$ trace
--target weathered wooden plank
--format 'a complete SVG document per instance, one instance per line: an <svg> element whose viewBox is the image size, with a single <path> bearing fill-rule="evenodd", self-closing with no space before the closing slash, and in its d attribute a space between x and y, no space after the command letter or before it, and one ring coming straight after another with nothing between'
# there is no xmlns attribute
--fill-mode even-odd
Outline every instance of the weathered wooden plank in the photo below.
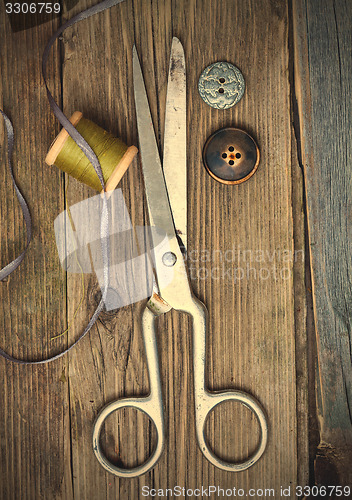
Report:
<svg viewBox="0 0 352 500"><path fill-rule="evenodd" d="M188 319L175 313L160 319L158 336L168 432L166 451L156 469L140 479L120 480L106 474L96 462L91 449L91 429L96 413L104 403L121 396L146 392L148 388L141 337L137 324L140 307L125 308L117 313L103 316L94 332L71 356L70 377L74 490L77 497L109 497L139 498L142 485L167 488L179 484L194 488L200 485L218 484L222 487L277 487L297 481L296 393L292 261L283 262L284 251L293 251L291 176L291 146L288 35L288 15L285 3L239 2L133 0L76 26L64 36L64 106L68 115L78 107L88 117L130 142L137 141L133 107L131 52L134 36L142 64L157 135L162 143L168 62L172 35L179 36L185 48L188 73L189 105L188 112L190 249L205 253L218 250L206 263L195 257L192 282L198 296L206 302L210 312L207 379L211 389L243 387L261 400L269 416L271 435L267 452L259 464L251 470L235 475L214 469L202 456L195 442L191 357L191 332ZM263 155L259 171L251 181L239 187L221 186L206 175L201 163L201 149L209 133L224 125L244 127L256 137ZM218 112L206 106L197 94L197 79L207 64L222 59L233 61L243 71L247 85L246 95L239 105L226 112ZM223 406L209 420L208 435L218 451L230 459L246 454L256 443L256 424L245 409ZM107 449L110 455L131 465L148 453L148 427L137 428L142 422L127 412L106 425ZM122 188L135 223L144 222L141 174L135 163L123 180ZM219 281L201 278L202 274L223 263L231 270L249 265L250 278L236 281L226 278ZM73 181L67 195L71 204L93 193ZM79 278L70 276L68 289L71 312L79 294ZM87 308L92 312L93 306L88 300L77 323L77 331L87 322ZM264 262L245 261L239 250L247 250L246 259L262 250ZM97 289L91 277L88 299L96 296ZM234 250L233 261L225 261L225 252ZM77 11L87 6L81 1ZM275 265L279 277L272 274Z"/></svg>
<svg viewBox="0 0 352 500"><path fill-rule="evenodd" d="M296 359L297 409L297 445L298 485L309 485L310 481L308 464L310 459L309 414L309 405L315 394L314 377L314 353L310 352L309 340L314 338L314 326L308 308L312 306L307 299L307 281L309 273L309 264L306 260L305 250L306 242L305 226L306 222L304 194L303 173L299 165L297 154L297 143L293 132L292 153L292 201L295 256L294 261L294 286Z"/></svg>
<svg viewBox="0 0 352 500"><path fill-rule="evenodd" d="M92 426L97 413L108 401L131 394L146 392L148 387L144 362L143 345L138 319L141 306L123 308L117 313L103 313L90 335L70 357L70 395L71 405L73 482L75 498L138 498L138 481L119 481L105 472L95 458L92 448ZM133 95L131 91L132 71L133 21L134 14L132 1L124 3L79 24L64 34L63 93L64 110L69 115L76 109L81 110L85 116L120 137L128 144L136 142L136 132L133 123ZM148 456L149 434L143 420L133 412L113 414L105 427L104 447L111 459L120 460L130 466ZM142 224L146 221L143 214L142 179L135 161L120 184L135 224ZM88 276L86 280L87 296L71 334L75 336L81 331L97 304L99 289L94 276ZM68 203L73 204L97 193L72 180L68 192ZM81 293L79 275L71 275L68 281L69 310L72 315ZM82 10L94 2L80 2L75 11ZM116 430L122 427L123 433L119 436Z"/></svg>
<svg viewBox="0 0 352 500"><path fill-rule="evenodd" d="M139 479L119 480L106 473L96 461L91 446L91 435L94 418L103 405L117 397L147 393L148 386L141 334L138 322L141 304L125 308L115 313L104 313L90 335L70 355L68 368L61 380L69 392L70 415L53 416L54 424L63 426L52 434L63 447L48 451L50 440L39 443L51 471L45 476L41 460L34 472L27 464L26 482L15 485L21 496L33 497L45 488L57 460L56 475L64 473L65 480L61 485L53 480L44 497L73 498L141 498L141 486L164 488L179 485L193 488L217 484L221 487L265 488L294 484L297 480L297 436L294 323L299 329L303 319L294 314L293 259L283 260L293 248L291 165L296 165L291 142L288 34L288 15L286 3L198 0L188 1L128 0L122 4L77 25L66 32L63 39L63 104L68 116L77 108L87 117L123 138L129 144L137 142L132 86L132 46L135 41L141 59L157 135L162 144L168 63L172 35L178 36L185 47L188 74L189 220L189 251L196 251L189 260L195 293L207 304L210 314L207 381L211 389L241 388L252 393L262 402L268 414L271 434L268 448L261 462L249 471L236 475L217 470L204 459L195 442L190 323L186 316L174 313L158 320L158 339L168 435L166 448L160 463L153 471ZM225 124L246 128L257 140L263 157L258 172L252 180L238 187L227 187L216 183L205 172L201 163L201 149L209 134ZM208 440L222 456L235 460L252 450L257 440L257 424L245 409L224 404L210 417L207 429ZM128 411L111 417L105 429L104 446L110 457L131 466L147 456L156 439L149 424L139 415ZM229 60L242 69L248 89L240 105L225 112L218 112L206 106L197 94L197 79L205 66L217 60ZM146 223L143 201L143 183L139 164L134 162L121 184L133 223ZM85 326L98 301L99 291L94 276L85 276L86 298L68 336L72 341ZM69 275L67 286L68 318L72 316L81 294L80 275ZM55 215L62 209L63 187L60 174L54 170L45 202L52 207L52 192L59 192ZM92 191L71 180L66 201L72 204L93 195ZM57 129L48 117L40 140L35 142L35 155L41 141L49 145ZM217 281L210 278L212 269L223 266L231 272ZM15 480L14 460L9 460L4 476ZM299 452L301 478L308 472L303 453ZM303 380L299 388L299 411L304 414ZM242 267L246 276L236 281L230 275ZM40 379L32 389L36 399L44 386ZM80 2L68 17L95 2ZM60 361L56 368L42 369L46 376L63 366ZM21 422L16 416L9 423L18 429ZM64 311L65 299L56 306ZM42 436L35 427L35 441ZM55 410L63 407L54 399ZM28 121L28 110L21 110ZM301 350L305 341L301 333ZM30 105L37 110L35 99ZM15 410L8 405L9 414ZM70 486L72 463L72 492ZM43 411L41 400L37 406Z"/></svg>
<svg viewBox="0 0 352 500"><path fill-rule="evenodd" d="M41 77L41 56L48 38L58 24L58 20L22 32L12 33L3 1L0 6L0 30L1 34L0 53L0 105L12 119L16 135L14 158L15 176L30 208L33 219L33 240L23 263L0 288L1 347L21 359L39 359L64 348L67 340L51 341L51 337L66 327L66 302L65 277L58 260L53 229L53 219L63 208L62 174L47 168L43 162L50 139L50 131L57 129L49 109ZM69 406L67 382L63 382L68 360L61 360L49 366L32 367L15 365L0 359L1 380L0 411L1 432L0 445L0 498L9 499L68 498L72 495L70 457L70 443L66 436L69 425ZM2 175L0 203L1 225L0 253L2 266L12 260L24 246L25 238L21 213L6 164L6 141L1 123L0 144ZM60 82L58 52L56 51L56 61L49 64L51 89L59 97Z"/></svg>
<svg viewBox="0 0 352 500"><path fill-rule="evenodd" d="M351 120L352 116L350 76L352 68L351 48L352 44L352 4L347 1L333 1L295 0L293 4L294 10L295 57L295 87L298 104L302 162L304 168L307 203L315 320L317 340L319 378L318 383L318 413L320 424L320 443L316 459L316 482L326 484L351 484L352 458L352 432L351 409L352 390L350 280L351 258L350 199L351 185Z"/></svg>
<svg viewBox="0 0 352 500"><path fill-rule="evenodd" d="M239 488L274 486L296 482L296 434L294 352L294 325L291 280L275 279L272 275L266 280L266 269L272 266L285 267L278 255L271 264L269 257L276 249L292 251L291 174L291 134L289 128L289 86L287 40L288 32L287 13L285 3L270 4L266 2L228 2L214 9L211 2L192 2L193 14L189 29L194 29L194 35L188 39L188 68L197 60L196 71L189 76L192 93L190 130L198 130L190 136L191 165L198 166L197 176L190 174L191 193L202 193L204 203L201 207L197 197L190 196L190 212L196 215L190 228L190 247L204 249L220 249L224 260L226 251L234 247L236 251L232 263L225 262L226 267L243 269L246 278L231 283L226 277L222 282L201 279L195 288L210 309L210 334L209 383L215 390L229 385L250 391L264 403L270 419L271 439L265 456L259 465L234 478ZM200 152L207 136L219 127L231 124L245 128L257 139L262 155L262 161L258 172L252 180L234 189L211 182L199 162ZM203 68L215 60L231 60L243 71L247 87L245 96L239 105L225 113L212 110L200 101L195 90L198 77ZM220 447L230 459L253 448L256 435L255 426L243 409L234 412L232 407L219 408L213 434L220 437ZM215 483L230 487L233 477L221 471L214 470ZM256 262L257 251L263 251L263 262ZM223 263L217 258L208 268ZM276 395L270 393L274 386ZM201 268L205 264L195 263Z"/></svg>

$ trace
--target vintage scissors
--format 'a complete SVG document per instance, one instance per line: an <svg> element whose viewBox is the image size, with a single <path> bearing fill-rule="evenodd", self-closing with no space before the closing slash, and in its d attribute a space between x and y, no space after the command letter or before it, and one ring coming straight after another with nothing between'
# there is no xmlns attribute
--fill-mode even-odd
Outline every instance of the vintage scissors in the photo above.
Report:
<svg viewBox="0 0 352 500"><path fill-rule="evenodd" d="M226 471L242 471L250 467L260 459L266 447L268 430L265 414L259 403L247 393L240 391L210 392L205 385L206 334L207 312L205 305L194 296L192 292L182 252L186 249L187 223L186 162L186 82L185 61L183 48L178 38L173 38L169 72L166 108L163 168L161 164L141 68L135 46L133 52L134 89L140 147L150 225L166 236L167 250L161 245L155 244L154 267L154 291L142 315L142 329L146 353L150 387L149 396L128 398L114 401L105 407L97 417L93 433L93 448L98 461L108 471L120 477L134 477L144 474L154 467L162 454L165 438L165 428L155 326L157 316L173 309L188 313L193 318L193 356L196 432L199 447L206 458L215 466ZM101 428L106 418L113 412L124 407L132 407L145 413L155 425L157 433L157 444L154 452L143 464L131 469L119 467L111 463L102 452L99 440ZM204 426L208 415L216 406L227 401L234 401L242 403L256 415L261 431L259 444L253 455L241 463L229 463L216 456L207 444L204 434Z"/></svg>

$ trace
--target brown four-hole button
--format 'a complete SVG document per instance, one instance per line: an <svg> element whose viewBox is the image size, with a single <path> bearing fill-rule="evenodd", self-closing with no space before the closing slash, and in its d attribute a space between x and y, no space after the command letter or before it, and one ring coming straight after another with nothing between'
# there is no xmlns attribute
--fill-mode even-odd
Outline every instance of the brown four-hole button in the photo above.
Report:
<svg viewBox="0 0 352 500"><path fill-rule="evenodd" d="M222 183L229 184L239 184L247 180L254 174L258 167L260 157L260 153L257 145L252 137L244 131L236 128L228 127L217 131L208 138L203 149L203 162L208 172L213 178Z"/></svg>

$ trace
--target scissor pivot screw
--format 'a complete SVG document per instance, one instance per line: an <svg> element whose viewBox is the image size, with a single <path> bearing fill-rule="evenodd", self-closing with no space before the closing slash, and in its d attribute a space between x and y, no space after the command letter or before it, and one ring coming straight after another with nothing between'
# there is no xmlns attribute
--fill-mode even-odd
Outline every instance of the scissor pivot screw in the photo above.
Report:
<svg viewBox="0 0 352 500"><path fill-rule="evenodd" d="M165 266L170 267L174 266L177 260L177 259L176 255L172 252L166 252L162 257L162 261Z"/></svg>

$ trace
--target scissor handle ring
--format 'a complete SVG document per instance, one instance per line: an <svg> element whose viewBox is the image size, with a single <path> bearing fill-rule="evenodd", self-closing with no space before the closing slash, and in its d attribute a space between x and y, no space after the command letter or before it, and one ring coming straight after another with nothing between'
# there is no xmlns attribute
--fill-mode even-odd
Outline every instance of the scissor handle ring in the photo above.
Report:
<svg viewBox="0 0 352 500"><path fill-rule="evenodd" d="M260 459L264 452L266 447L268 435L268 427L265 414L261 406L255 398L244 392L240 391L234 391L214 393L206 391L200 401L197 408L197 437L200 448L204 456L215 466L223 470L234 472L244 471L256 463ZM206 441L204 433L205 423L211 411L217 406L227 401L237 401L241 403L253 412L257 418L260 427L261 435L259 444L255 452L244 461L235 463L228 462L218 457L210 448Z"/></svg>
<svg viewBox="0 0 352 500"><path fill-rule="evenodd" d="M144 474L154 467L162 454L164 443L164 428L163 419L154 403L150 397L145 398L127 399L116 400L104 407L96 419L93 430L93 449L96 457L100 464L109 472L120 477L130 478L139 476ZM156 428L157 434L157 443L154 453L142 464L133 468L125 468L119 467L111 463L103 453L100 443L100 435L102 426L108 416L119 409L125 408L130 407L141 411L147 415L151 420Z"/></svg>

